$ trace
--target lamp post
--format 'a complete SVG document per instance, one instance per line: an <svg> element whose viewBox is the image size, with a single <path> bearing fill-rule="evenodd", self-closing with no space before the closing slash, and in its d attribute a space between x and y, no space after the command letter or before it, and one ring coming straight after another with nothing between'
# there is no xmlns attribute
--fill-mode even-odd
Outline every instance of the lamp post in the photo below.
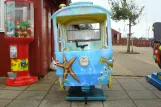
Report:
<svg viewBox="0 0 161 107"><path fill-rule="evenodd" d="M150 26L148 29L148 41L149 39L149 34Z"/></svg>

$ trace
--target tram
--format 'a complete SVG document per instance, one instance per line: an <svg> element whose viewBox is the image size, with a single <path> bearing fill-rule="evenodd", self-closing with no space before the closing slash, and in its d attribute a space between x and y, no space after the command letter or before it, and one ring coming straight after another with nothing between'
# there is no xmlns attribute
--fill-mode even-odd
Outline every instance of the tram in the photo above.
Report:
<svg viewBox="0 0 161 107"><path fill-rule="evenodd" d="M103 91L100 87L104 85L111 88L112 82L112 73L114 72L113 67L114 60L113 59L112 41L111 30L111 12L100 6L95 5L91 2L75 2L77 3L72 3L68 6L64 6L52 15L52 17L54 28L54 41L55 45L56 67L56 75L59 79L60 88L64 91L65 87L69 87L69 95L66 96L66 100L107 100L103 93Z"/></svg>

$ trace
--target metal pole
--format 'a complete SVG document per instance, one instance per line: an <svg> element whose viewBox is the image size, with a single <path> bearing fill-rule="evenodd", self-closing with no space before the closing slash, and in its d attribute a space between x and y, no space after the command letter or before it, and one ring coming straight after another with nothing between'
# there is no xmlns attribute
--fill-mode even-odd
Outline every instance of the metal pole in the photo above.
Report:
<svg viewBox="0 0 161 107"><path fill-rule="evenodd" d="M127 33L127 48L128 46L128 41L129 37Z"/></svg>
<svg viewBox="0 0 161 107"><path fill-rule="evenodd" d="M149 39L149 34L150 26L148 29L148 41Z"/></svg>
<svg viewBox="0 0 161 107"><path fill-rule="evenodd" d="M147 36L148 31L147 33L147 7L146 9L146 32L145 32ZM145 38L146 38L146 37L145 36Z"/></svg>

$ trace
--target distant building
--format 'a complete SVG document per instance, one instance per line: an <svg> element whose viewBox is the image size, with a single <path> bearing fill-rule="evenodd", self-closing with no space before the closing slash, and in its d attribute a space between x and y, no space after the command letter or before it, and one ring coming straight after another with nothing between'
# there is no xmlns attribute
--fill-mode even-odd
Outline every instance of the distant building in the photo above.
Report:
<svg viewBox="0 0 161 107"><path fill-rule="evenodd" d="M112 29L112 36L113 44L115 44L120 43L121 39L121 33L117 31L114 29Z"/></svg>
<svg viewBox="0 0 161 107"><path fill-rule="evenodd" d="M112 43L115 44L120 44L121 40L121 33L118 31L114 29L112 29L111 33L112 31Z"/></svg>

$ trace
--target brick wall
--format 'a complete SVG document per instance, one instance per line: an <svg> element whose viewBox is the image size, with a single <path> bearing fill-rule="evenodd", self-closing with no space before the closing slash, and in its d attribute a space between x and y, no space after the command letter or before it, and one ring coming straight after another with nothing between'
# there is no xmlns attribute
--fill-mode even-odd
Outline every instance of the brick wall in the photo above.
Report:
<svg viewBox="0 0 161 107"><path fill-rule="evenodd" d="M139 47L150 47L151 45L151 40L133 40L133 45ZM123 37L120 42L121 43L113 43L113 45L127 45L127 39L123 39ZM132 44L132 41L130 41L130 44Z"/></svg>

